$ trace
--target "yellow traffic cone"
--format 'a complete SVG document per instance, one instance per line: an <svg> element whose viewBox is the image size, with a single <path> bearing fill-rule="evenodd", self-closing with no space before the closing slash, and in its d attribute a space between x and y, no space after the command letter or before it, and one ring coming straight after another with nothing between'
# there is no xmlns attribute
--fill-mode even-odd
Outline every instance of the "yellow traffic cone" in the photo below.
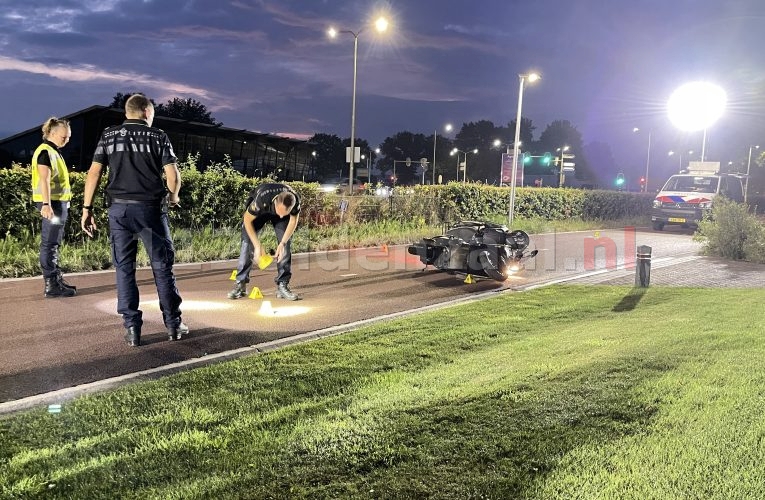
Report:
<svg viewBox="0 0 765 500"><path fill-rule="evenodd" d="M472 275L468 274L467 274L466 279L465 277L464 283L469 284L475 283L474 282Z"/></svg>
<svg viewBox="0 0 765 500"><path fill-rule="evenodd" d="M253 287L249 295L250 300L251 299L262 299L263 295L261 291L258 287Z"/></svg>
<svg viewBox="0 0 765 500"><path fill-rule="evenodd" d="M236 281L237 271L238 270L233 270L230 276L229 280Z"/></svg>

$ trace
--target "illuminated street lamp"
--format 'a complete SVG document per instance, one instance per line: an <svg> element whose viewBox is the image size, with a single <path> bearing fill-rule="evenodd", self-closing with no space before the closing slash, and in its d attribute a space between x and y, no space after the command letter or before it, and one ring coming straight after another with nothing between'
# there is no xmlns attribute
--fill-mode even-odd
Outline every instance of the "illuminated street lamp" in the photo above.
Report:
<svg viewBox="0 0 765 500"><path fill-rule="evenodd" d="M472 150L468 151L464 151L454 148L450 153L450 155L457 155L457 181L459 181L459 174L460 166L459 155L462 154L464 155L464 162L462 163L463 171L463 184L466 183L467 167L467 154L469 153L478 154L478 149L476 148Z"/></svg>
<svg viewBox="0 0 765 500"><path fill-rule="evenodd" d="M506 150L506 154L510 154L511 153L510 148L512 145L512 143L505 143L503 142L499 139L495 139L493 142L493 146L497 148L500 148L501 146L505 146ZM519 144L519 147L522 146L522 140Z"/></svg>
<svg viewBox="0 0 765 500"><path fill-rule="evenodd" d="M517 110L517 114L513 146L513 160L511 180L511 188L508 212L508 227L512 228L514 213L515 194L517 178L517 170L516 166L518 161L520 141L520 130L522 106L522 102L524 86L526 80L532 83L542 78L538 73L531 73L529 74L519 74L519 92Z"/></svg>
<svg viewBox="0 0 765 500"><path fill-rule="evenodd" d="M355 126L356 104L357 63L358 36L362 33L361 29L356 32L349 30L343 30L339 31L334 28L330 28L327 33L331 38L335 38L338 33L350 33L354 38L353 75L352 106L351 125L349 169L349 194L353 194L354 163L355 161ZM385 18L381 17L375 21L375 29L379 32L383 32L387 30L388 22Z"/></svg>
<svg viewBox="0 0 765 500"><path fill-rule="evenodd" d="M701 161L704 162L706 150L707 129L718 120L724 111L727 99L725 91L720 87L712 83L699 81L685 84L674 91L669 98L668 105L669 118L677 128L689 132L703 130Z"/></svg>
<svg viewBox="0 0 765 500"><path fill-rule="evenodd" d="M434 132L434 140L433 155L432 176L432 180L431 184L435 184L436 157L436 152L437 132L437 128ZM447 123L444 127L445 132L450 132L452 129L452 125Z"/></svg>
<svg viewBox="0 0 765 500"><path fill-rule="evenodd" d="M753 148L758 149L760 148L759 144L754 146L750 146L749 149L746 174L744 194L744 202L748 201L747 200L748 194L749 174L750 175L751 160Z"/></svg>
<svg viewBox="0 0 765 500"><path fill-rule="evenodd" d="M650 160L651 141L652 133L649 129L648 134L648 144L647 149L646 164L645 173L643 177L645 181L643 185L641 191L647 191L648 187L648 175ZM633 133L637 133L641 130L637 127L633 127Z"/></svg>

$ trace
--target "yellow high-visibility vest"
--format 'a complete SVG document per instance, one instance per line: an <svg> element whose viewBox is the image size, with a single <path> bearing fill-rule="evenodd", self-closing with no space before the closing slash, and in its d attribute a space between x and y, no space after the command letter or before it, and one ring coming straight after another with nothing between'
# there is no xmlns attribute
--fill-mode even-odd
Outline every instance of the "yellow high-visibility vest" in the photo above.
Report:
<svg viewBox="0 0 765 500"><path fill-rule="evenodd" d="M33 201L38 202L43 202L42 190L39 185L40 181L40 177L38 171L38 157L42 151L47 151L51 162L50 191L50 196L51 200L60 201L70 201L72 196L67 166L63 158L57 149L43 142L36 150L32 159L32 183Z"/></svg>

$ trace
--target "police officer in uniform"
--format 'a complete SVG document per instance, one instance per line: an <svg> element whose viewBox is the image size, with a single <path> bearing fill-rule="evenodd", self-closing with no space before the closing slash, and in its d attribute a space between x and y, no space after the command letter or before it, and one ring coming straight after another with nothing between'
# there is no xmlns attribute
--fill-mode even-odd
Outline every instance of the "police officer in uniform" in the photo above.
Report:
<svg viewBox="0 0 765 500"><path fill-rule="evenodd" d="M258 237L267 222L273 225L278 243L274 256L277 262L277 275L275 279L277 286L276 297L294 301L299 299L298 295L292 292L289 287L291 276L291 238L297 226L300 209L300 200L294 190L285 184L273 183L266 183L260 185L250 193L247 202L247 208L243 216L240 254L237 269L236 286L227 296L233 300L246 296L246 285L249 281L249 275L252 268L253 260L258 261L264 253Z"/></svg>
<svg viewBox="0 0 765 500"><path fill-rule="evenodd" d="M151 126L154 118L154 107L148 98L140 94L134 94L125 102L126 119L122 124L105 129L98 143L85 185L83 213L81 224L83 231L92 236L96 226L93 216L92 202L103 168L108 166L107 196L110 203L108 215L113 264L115 268L118 298L118 311L122 316L126 331L125 340L132 346L139 346L141 342L142 312L139 308L139 293L135 275L136 257L138 248L137 235L142 240L150 260L165 326L170 340L179 340L190 331L182 321L180 306L182 299L177 288L173 268L175 253L168 222L167 205L177 206L181 180L172 146L165 132ZM166 188L162 179L163 171L167 180Z"/></svg>
<svg viewBox="0 0 765 500"><path fill-rule="evenodd" d="M40 255L39 259L45 284L44 297L70 297L76 295L76 288L65 281L58 263L59 257L59 247L62 243L71 197L71 190L66 163L58 150L67 144L71 136L71 129L67 120L50 117L42 127L43 141L34 152L32 160L32 192L33 200L42 217Z"/></svg>

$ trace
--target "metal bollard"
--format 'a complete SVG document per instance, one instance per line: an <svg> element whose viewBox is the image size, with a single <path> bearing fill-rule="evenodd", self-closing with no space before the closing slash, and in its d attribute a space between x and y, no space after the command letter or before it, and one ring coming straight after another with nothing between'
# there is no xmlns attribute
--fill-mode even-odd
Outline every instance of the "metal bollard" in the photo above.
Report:
<svg viewBox="0 0 765 500"><path fill-rule="evenodd" d="M650 283L651 257L652 247L645 245L637 246L636 261L636 265L635 286L647 288Z"/></svg>

